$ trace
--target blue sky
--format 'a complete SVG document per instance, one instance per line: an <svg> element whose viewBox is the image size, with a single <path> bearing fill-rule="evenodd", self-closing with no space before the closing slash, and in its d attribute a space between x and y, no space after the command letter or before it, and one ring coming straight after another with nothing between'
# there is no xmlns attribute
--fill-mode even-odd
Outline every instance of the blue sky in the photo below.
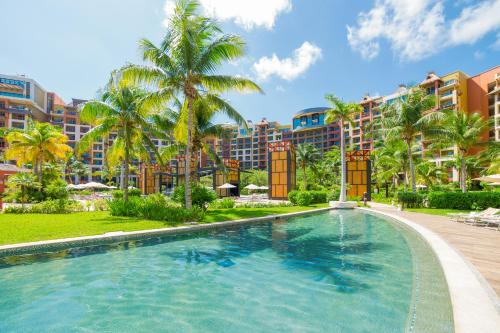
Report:
<svg viewBox="0 0 500 333"><path fill-rule="evenodd" d="M467 0L386 0L364 1L326 0L201 0L203 12L219 20L225 32L242 35L248 44L247 56L236 63L226 65L221 72L248 76L256 80L265 90L265 95L227 95L234 106L248 119L259 120L263 117L290 124L292 114L304 108L324 105L324 93L334 93L346 100L360 100L365 93L385 95L393 92L399 83L419 82L430 69L442 74L461 69L470 76L500 64L500 0L471 1ZM25 74L35 79L47 89L56 92L68 102L71 98L92 98L107 79L110 71L128 62L140 63L136 40L145 37L157 42L161 39L172 0L33 0L29 1L0 1L0 10L4 27L1 39L0 74Z"/></svg>

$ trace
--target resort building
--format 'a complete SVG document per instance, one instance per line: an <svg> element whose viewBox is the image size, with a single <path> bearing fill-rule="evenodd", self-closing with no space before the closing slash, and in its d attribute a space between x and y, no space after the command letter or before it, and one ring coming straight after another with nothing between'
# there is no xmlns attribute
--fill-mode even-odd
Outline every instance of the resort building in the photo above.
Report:
<svg viewBox="0 0 500 333"><path fill-rule="evenodd" d="M292 116L291 125L285 125L264 118L258 122L248 121L248 129L234 124L222 124L228 135L220 139L208 138L204 141L211 151L221 158L238 160L242 169L268 169L268 143L291 142L295 145L304 144L312 144L323 153L340 144L340 129L338 123L325 124L326 106L303 109ZM88 124L80 123L77 106L86 100L72 99L70 103L66 103L56 94L46 90L34 80L23 76L0 75L0 128L24 128L28 118L49 122L60 127L68 137L68 144L74 148L76 144L91 128ZM419 85L428 93L436 96L436 104L434 110L461 110L467 112L479 112L487 119L491 119L493 124L490 130L484 134L484 140L500 141L500 65L484 72L471 77L460 71L440 76L430 71ZM383 96L371 96L367 94L359 102L363 110L355 116L353 126L345 124L345 143L355 150L372 150L383 143L375 121L381 117L381 105L391 104L408 94L409 89L401 84L394 93ZM111 136L95 143L90 151L82 155L83 161L89 165L89 179L98 178L103 168L107 148L114 141L114 135ZM443 147L438 153L429 149L429 144L424 137L419 137L420 147L415 153L423 158L427 158L441 166L454 159L457 152L456 147ZM213 166L213 162L210 153L200 152L198 158L201 167ZM458 172L450 167L448 179L458 181ZM153 139L154 144L159 148L166 146L170 143L163 140ZM0 138L0 153L5 149L4 138ZM479 149L473 149L470 153L475 154Z"/></svg>
<svg viewBox="0 0 500 333"><path fill-rule="evenodd" d="M470 78L467 82L468 96L468 108L470 112L480 112L485 119L491 119L492 125L489 131L484 138L486 140L500 142L500 65Z"/></svg>

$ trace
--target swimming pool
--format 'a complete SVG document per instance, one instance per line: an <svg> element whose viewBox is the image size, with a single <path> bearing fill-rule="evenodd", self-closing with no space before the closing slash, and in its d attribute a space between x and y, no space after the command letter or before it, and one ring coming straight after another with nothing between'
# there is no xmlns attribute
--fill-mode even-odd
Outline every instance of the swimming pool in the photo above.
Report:
<svg viewBox="0 0 500 333"><path fill-rule="evenodd" d="M453 314L446 282L440 266L432 251L417 234L393 221L359 211L331 211L324 213L221 229L95 247L72 249L51 254L5 258L0 260L0 332L318 332L453 332Z"/></svg>

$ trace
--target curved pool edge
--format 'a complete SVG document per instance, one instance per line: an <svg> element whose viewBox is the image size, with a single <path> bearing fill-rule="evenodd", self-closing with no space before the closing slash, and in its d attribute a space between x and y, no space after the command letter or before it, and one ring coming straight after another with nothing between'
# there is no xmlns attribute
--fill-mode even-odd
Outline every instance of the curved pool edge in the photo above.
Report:
<svg viewBox="0 0 500 333"><path fill-rule="evenodd" d="M357 209L378 215L388 217L410 227L416 232L426 241L437 257L441 265L447 282L452 304L455 329L455 333L482 332L497 332L500 325L500 315L498 306L499 302L498 298L482 275L457 251L438 235L426 228L408 219L389 213L377 211L372 209L359 207Z"/></svg>
<svg viewBox="0 0 500 333"><path fill-rule="evenodd" d="M199 231L238 225L240 225L283 219L329 211L334 208L329 207L289 213L270 215L260 217L209 223L196 224L173 227L124 232L123 231L109 232L104 234L49 240L3 245L0 246L0 258L5 257L21 255L30 255L48 252L53 252L60 251L72 248L102 245L133 240L138 240L163 236L167 235L187 233L194 231Z"/></svg>

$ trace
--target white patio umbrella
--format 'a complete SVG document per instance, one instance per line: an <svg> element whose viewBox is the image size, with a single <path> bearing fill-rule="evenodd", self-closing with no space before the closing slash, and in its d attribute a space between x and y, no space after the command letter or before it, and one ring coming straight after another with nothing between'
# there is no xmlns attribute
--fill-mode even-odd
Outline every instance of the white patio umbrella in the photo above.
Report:
<svg viewBox="0 0 500 333"><path fill-rule="evenodd" d="M217 187L220 189L227 189L236 188L236 186L228 183L226 183L220 186Z"/></svg>
<svg viewBox="0 0 500 333"><path fill-rule="evenodd" d="M416 185L416 189L417 188L423 189L428 187L427 186L423 184L420 184Z"/></svg>
<svg viewBox="0 0 500 333"><path fill-rule="evenodd" d="M477 178L473 179L475 180L484 181L482 182L496 183L500 183L500 174L496 174L494 175L490 175Z"/></svg>
<svg viewBox="0 0 500 333"><path fill-rule="evenodd" d="M81 184L69 184L67 187L68 190L82 190L83 188L82 189Z"/></svg>
<svg viewBox="0 0 500 333"><path fill-rule="evenodd" d="M252 184L248 184L250 185L245 186L245 189L252 190L256 190L260 189L259 186Z"/></svg>
<svg viewBox="0 0 500 333"><path fill-rule="evenodd" d="M259 188L258 186L259 190L267 190L270 188L266 186L259 186Z"/></svg>
<svg viewBox="0 0 500 333"><path fill-rule="evenodd" d="M101 183L93 182L88 182L90 183L82 184L79 186L83 189L110 189L111 187Z"/></svg>

